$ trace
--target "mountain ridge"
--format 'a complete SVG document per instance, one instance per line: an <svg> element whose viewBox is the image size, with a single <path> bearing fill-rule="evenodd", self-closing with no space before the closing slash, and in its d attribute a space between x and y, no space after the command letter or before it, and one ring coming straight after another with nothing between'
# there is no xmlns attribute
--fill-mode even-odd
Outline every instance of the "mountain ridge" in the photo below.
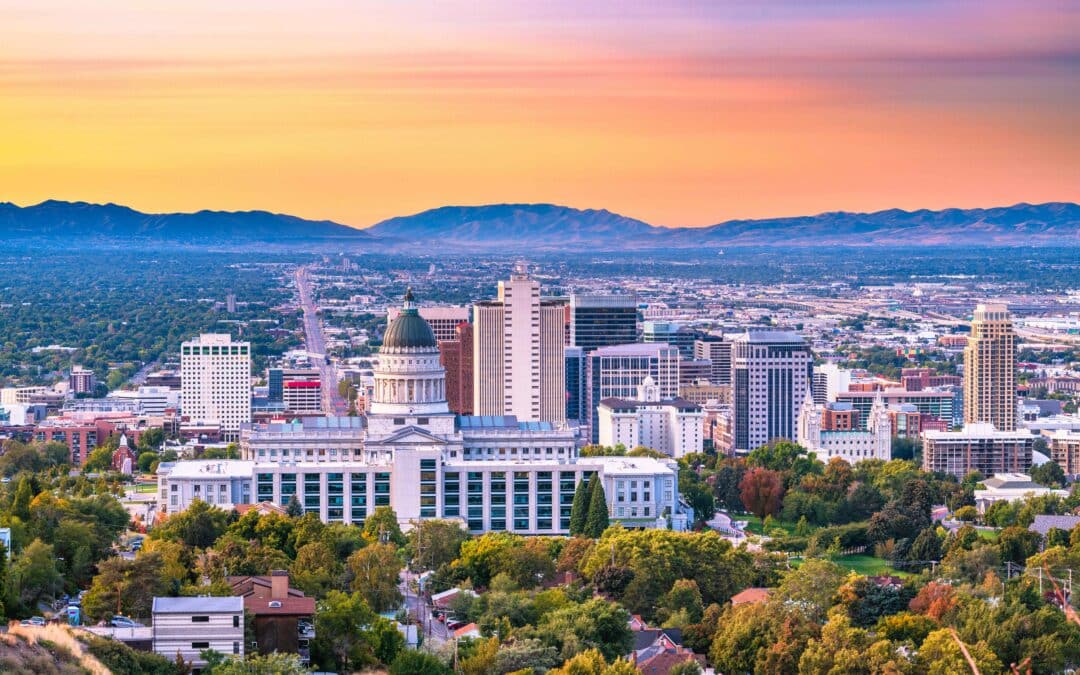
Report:
<svg viewBox="0 0 1080 675"><path fill-rule="evenodd" d="M144 213L123 205L50 200L24 207L0 201L0 236L10 239L53 237L129 239L195 243L327 241L362 243L376 250L456 247L461 251L579 250L637 250L749 245L825 246L1052 245L1080 246L1080 205L1070 202L1020 203L1009 206L967 209L954 208L906 210L895 208L868 213L835 211L806 216L731 220L704 227L663 228L604 209L580 209L549 203L520 204L450 205L384 220L362 229L327 220L313 220L261 210L235 211L202 210L189 213Z"/></svg>

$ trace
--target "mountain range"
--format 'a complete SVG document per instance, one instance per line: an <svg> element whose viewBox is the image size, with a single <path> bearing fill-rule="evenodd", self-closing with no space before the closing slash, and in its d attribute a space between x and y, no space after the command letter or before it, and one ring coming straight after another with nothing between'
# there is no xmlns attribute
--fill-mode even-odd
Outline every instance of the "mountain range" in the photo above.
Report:
<svg viewBox="0 0 1080 675"><path fill-rule="evenodd" d="M729 221L702 228L664 228L604 210L583 210L551 204L505 204L474 206L448 206L383 221L363 230L330 221L315 221L263 211L146 214L121 205L50 200L27 208L0 201L0 236L7 240L73 239L122 240L200 244L242 243L335 242L361 245L370 250L444 250L521 252L531 250L649 250L731 246L932 246L955 245L996 246L1033 245L1080 246L1080 204L1059 202L990 208L903 211L894 209L870 213L831 212L812 216Z"/></svg>

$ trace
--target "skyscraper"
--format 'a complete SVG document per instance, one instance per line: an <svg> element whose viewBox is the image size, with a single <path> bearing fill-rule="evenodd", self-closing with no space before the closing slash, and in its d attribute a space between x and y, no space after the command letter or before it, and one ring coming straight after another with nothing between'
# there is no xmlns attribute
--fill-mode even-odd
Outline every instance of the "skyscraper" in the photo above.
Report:
<svg viewBox="0 0 1080 675"><path fill-rule="evenodd" d="M463 415L472 415L474 401L473 390L473 325L463 321L456 326L454 339L438 340L441 363L446 370L446 391L449 408L452 412Z"/></svg>
<svg viewBox="0 0 1080 675"><path fill-rule="evenodd" d="M435 336L437 341L452 340L456 338L456 329L461 322L470 322L470 308L466 306L427 306L419 308L419 313L429 324ZM392 306L387 309L387 325L392 324L402 310L398 306Z"/></svg>
<svg viewBox="0 0 1080 675"><path fill-rule="evenodd" d="M560 303L540 300L540 283L529 277L523 266L517 266L509 281L500 281L497 300L475 304L474 310L474 412L478 415L513 415L522 421L564 421L566 412L566 398L564 355L565 339L565 306Z"/></svg>
<svg viewBox="0 0 1080 675"><path fill-rule="evenodd" d="M647 344L630 344L602 347L588 354L586 379L587 401L586 413L590 422L590 441L596 443L599 439L599 423L598 408L600 401L606 398L634 398L647 377L651 377L661 399L672 399L678 396L680 355L676 347L660 343Z"/></svg>
<svg viewBox="0 0 1080 675"><path fill-rule="evenodd" d="M697 360L709 360L711 365L710 383L716 385L731 385L732 343L720 336L712 335L706 335L694 341L694 351L693 358Z"/></svg>
<svg viewBox="0 0 1080 675"><path fill-rule="evenodd" d="M803 403L811 388L813 359L809 346L799 334L790 332L762 331L743 334L734 338L733 361L733 398L735 449L740 452L747 452L778 438L795 439L797 432L797 422Z"/></svg>
<svg viewBox="0 0 1080 675"><path fill-rule="evenodd" d="M694 359L695 341L701 336L700 332L688 326L665 321L647 321L643 323L642 343L663 343L678 347L684 359Z"/></svg>
<svg viewBox="0 0 1080 675"><path fill-rule="evenodd" d="M565 348L565 381L567 393L566 398L566 420L575 421L583 425L587 424L586 405L587 398L586 385L586 354L582 347L570 346Z"/></svg>
<svg viewBox="0 0 1080 675"><path fill-rule="evenodd" d="M637 302L633 296L625 295L573 294L570 299L570 345L582 348L586 353L603 346L634 343L637 339Z"/></svg>
<svg viewBox="0 0 1080 675"><path fill-rule="evenodd" d="M1015 335L1007 306L1003 304L979 304L975 309L971 326L971 334L964 352L965 364L963 377L964 419L965 424L983 422L992 424L998 431L1014 431L1016 427L1016 356Z"/></svg>
<svg viewBox="0 0 1080 675"><path fill-rule="evenodd" d="M224 437L229 440L237 440L240 424L251 423L251 363L250 342L233 342L229 334L201 334L198 339L181 344L181 413L194 421L215 421L219 423Z"/></svg>

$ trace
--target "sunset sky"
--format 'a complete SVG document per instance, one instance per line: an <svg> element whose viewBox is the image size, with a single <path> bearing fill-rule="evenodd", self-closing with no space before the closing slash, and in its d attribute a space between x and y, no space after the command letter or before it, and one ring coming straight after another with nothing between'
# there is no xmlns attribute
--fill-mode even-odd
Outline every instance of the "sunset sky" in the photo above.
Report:
<svg viewBox="0 0 1080 675"><path fill-rule="evenodd" d="M1080 198L1080 3L1073 0L537 0L239 1L0 0L0 199L25 205L51 198L121 203L146 211L259 208L364 227L384 218L448 204L551 202L584 208L605 208L664 226L701 226L733 218L810 214L825 211L988 206Z"/></svg>

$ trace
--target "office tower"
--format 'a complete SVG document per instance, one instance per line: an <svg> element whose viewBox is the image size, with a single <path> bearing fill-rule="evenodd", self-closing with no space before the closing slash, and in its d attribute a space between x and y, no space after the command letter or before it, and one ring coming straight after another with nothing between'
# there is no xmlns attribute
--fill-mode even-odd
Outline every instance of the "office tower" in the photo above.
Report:
<svg viewBox="0 0 1080 675"><path fill-rule="evenodd" d="M566 412L566 399L564 354L565 342L565 305L554 301L540 301L540 283L529 277L523 266L517 266L509 281L499 281L498 299L476 304L474 308L474 412L479 415L513 415L522 421L564 421Z"/></svg>
<svg viewBox="0 0 1080 675"><path fill-rule="evenodd" d="M228 293L226 297L226 311L229 313L233 313L237 312L236 297L234 293Z"/></svg>
<svg viewBox="0 0 1080 675"><path fill-rule="evenodd" d="M706 359L690 359L680 356L680 364L679 368L680 386L689 387L703 383L708 384L711 380L712 362Z"/></svg>
<svg viewBox="0 0 1080 675"><path fill-rule="evenodd" d="M828 401L828 379L826 374L817 371L816 366L812 374L812 384L811 391L813 400L816 405L825 405Z"/></svg>
<svg viewBox="0 0 1080 675"><path fill-rule="evenodd" d="M587 423L586 404L587 397L586 388L586 353L582 347L572 346L565 348L565 380L567 393L566 398L566 419L583 425Z"/></svg>
<svg viewBox="0 0 1080 675"><path fill-rule="evenodd" d="M274 367L267 370L267 401L275 403L282 403L285 410L298 412L303 411L311 411L309 400L313 398L316 403L314 411L321 411L321 377L318 369L308 368L290 368Z"/></svg>
<svg viewBox="0 0 1080 675"><path fill-rule="evenodd" d="M437 341L456 340L456 329L459 324L470 322L470 308L466 306L436 306L434 307L420 307L419 312L421 317L427 321L433 332ZM402 310L397 307L390 307L387 311L387 325L392 324Z"/></svg>
<svg viewBox="0 0 1080 675"><path fill-rule="evenodd" d="M694 341L694 348L693 359L698 360L709 360L711 365L710 383L716 385L731 385L731 365L732 343L719 336L707 335Z"/></svg>
<svg viewBox="0 0 1080 675"><path fill-rule="evenodd" d="M775 439L795 439L797 432L797 420L805 399L810 394L813 358L809 346L799 334L779 331L756 331L737 336L734 341L733 358L733 393L735 448L737 452L748 452Z"/></svg>
<svg viewBox="0 0 1080 675"><path fill-rule="evenodd" d="M606 398L620 398L633 399L646 378L651 377L662 399L672 399L678 397L680 353L676 347L665 344L638 344L604 346L586 355L587 371L586 376L587 408L585 412L589 419L591 443L599 442L598 412L599 402Z"/></svg>
<svg viewBox="0 0 1080 675"><path fill-rule="evenodd" d="M965 362L963 375L964 417L965 424L984 422L991 424L1000 431L1014 431L1016 427L1016 356L1015 335L1007 307L1003 304L979 304L974 312L968 344L964 351Z"/></svg>
<svg viewBox="0 0 1080 675"><path fill-rule="evenodd" d="M684 359L694 359L694 342L701 337L700 332L690 327L671 322L661 321L646 321L643 326L642 343L662 343L671 345L678 348Z"/></svg>
<svg viewBox="0 0 1080 675"><path fill-rule="evenodd" d="M633 296L625 295L573 294L570 298L570 345L580 347L586 352L605 346L634 343L637 339L637 302Z"/></svg>
<svg viewBox="0 0 1080 675"><path fill-rule="evenodd" d="M181 344L181 406L183 415L194 421L217 421L225 439L236 440L240 425L251 421L251 363L250 342L234 342L229 334L202 334L195 340Z"/></svg>
<svg viewBox="0 0 1080 675"><path fill-rule="evenodd" d="M813 368L815 402L823 406L827 402L835 402L839 393L849 391L851 384L851 370L841 368L837 363L827 362Z"/></svg>
<svg viewBox="0 0 1080 675"><path fill-rule="evenodd" d="M69 377L69 387L72 394L93 394L96 387L96 380L94 372L92 370L76 366L72 368Z"/></svg>
<svg viewBox="0 0 1080 675"><path fill-rule="evenodd" d="M439 340L440 361L446 371L446 386L448 406L452 412L463 415L472 415L473 408L473 325L463 321L456 326L454 339Z"/></svg>

